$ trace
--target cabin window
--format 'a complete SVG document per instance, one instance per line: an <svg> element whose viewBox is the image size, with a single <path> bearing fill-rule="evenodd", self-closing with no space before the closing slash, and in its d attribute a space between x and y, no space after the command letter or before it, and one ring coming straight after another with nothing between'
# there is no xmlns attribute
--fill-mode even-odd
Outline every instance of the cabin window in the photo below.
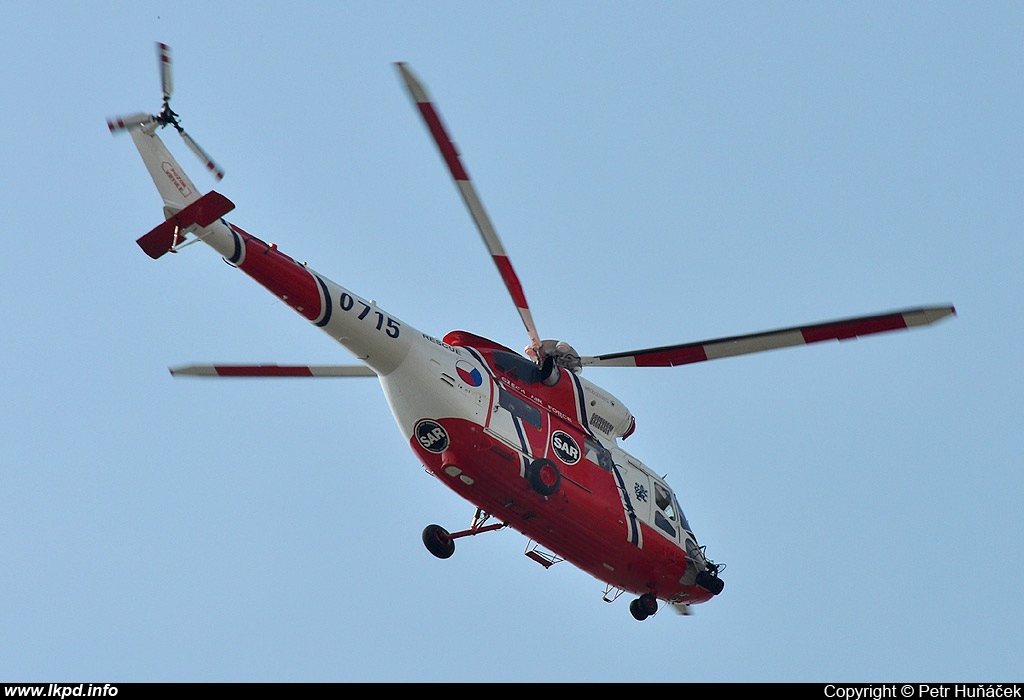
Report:
<svg viewBox="0 0 1024 700"><path fill-rule="evenodd" d="M528 403L504 389L499 387L499 405L513 415L528 423L539 430L542 426L542 418L540 409Z"/></svg>

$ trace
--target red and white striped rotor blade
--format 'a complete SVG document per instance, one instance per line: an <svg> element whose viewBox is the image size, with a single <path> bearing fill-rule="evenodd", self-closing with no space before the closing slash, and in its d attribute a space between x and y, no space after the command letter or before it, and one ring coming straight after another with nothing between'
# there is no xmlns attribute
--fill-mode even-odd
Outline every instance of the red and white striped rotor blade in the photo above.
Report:
<svg viewBox="0 0 1024 700"><path fill-rule="evenodd" d="M845 340L867 335L928 325L956 313L952 305L909 309L882 314L852 318L732 337L581 358L583 366L614 366L663 367L680 365L814 343L829 340Z"/></svg>
<svg viewBox="0 0 1024 700"><path fill-rule="evenodd" d="M138 113L117 117L107 118L107 124L111 133L138 128L148 125L157 121L155 116L145 113Z"/></svg>
<svg viewBox="0 0 1024 700"><path fill-rule="evenodd" d="M159 69L160 69L162 93L165 101L170 98L173 91L172 66L171 59L171 50L169 46L158 41L156 45L157 49Z"/></svg>
<svg viewBox="0 0 1024 700"><path fill-rule="evenodd" d="M376 373L366 365L279 365L273 364L239 365L194 364L170 368L170 373L175 376L218 377L252 377L259 378L282 377L318 378L333 377L377 377Z"/></svg>
<svg viewBox="0 0 1024 700"><path fill-rule="evenodd" d="M446 129L437 110L423 86L404 63L400 62L396 65L406 86L437 146L478 229L482 238L496 265L528 332L532 347L540 353L540 340L519 279L460 158L459 154Z"/></svg>
<svg viewBox="0 0 1024 700"><path fill-rule="evenodd" d="M179 133L186 144L203 162L205 166L218 181L224 177L224 170L218 165L212 159L184 130L179 129Z"/></svg>

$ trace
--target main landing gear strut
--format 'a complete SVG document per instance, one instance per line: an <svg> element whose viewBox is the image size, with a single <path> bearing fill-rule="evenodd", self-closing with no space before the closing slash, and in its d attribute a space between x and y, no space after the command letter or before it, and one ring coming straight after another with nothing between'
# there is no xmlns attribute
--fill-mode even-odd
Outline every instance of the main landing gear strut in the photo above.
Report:
<svg viewBox="0 0 1024 700"><path fill-rule="evenodd" d="M486 525L486 521L490 519L490 515L477 508L470 529L450 533L440 525L434 524L429 525L423 530L422 537L423 542L428 551L436 557L446 559L452 556L455 550L455 540L459 538L497 530L507 527L507 523L494 523Z"/></svg>

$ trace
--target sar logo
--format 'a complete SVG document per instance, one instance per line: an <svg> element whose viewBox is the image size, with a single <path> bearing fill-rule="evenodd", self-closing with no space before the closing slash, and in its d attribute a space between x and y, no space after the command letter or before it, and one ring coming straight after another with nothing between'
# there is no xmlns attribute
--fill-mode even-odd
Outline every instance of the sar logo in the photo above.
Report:
<svg viewBox="0 0 1024 700"><path fill-rule="evenodd" d="M443 452L448 448L450 443L448 435L444 428L436 422L431 420L422 420L416 424L414 431L415 436L420 445L427 451L435 454L439 454Z"/></svg>
<svg viewBox="0 0 1024 700"><path fill-rule="evenodd" d="M562 431L555 431L552 436L551 442L553 453L564 463L568 465L576 464L580 459L582 454L579 446L573 437Z"/></svg>

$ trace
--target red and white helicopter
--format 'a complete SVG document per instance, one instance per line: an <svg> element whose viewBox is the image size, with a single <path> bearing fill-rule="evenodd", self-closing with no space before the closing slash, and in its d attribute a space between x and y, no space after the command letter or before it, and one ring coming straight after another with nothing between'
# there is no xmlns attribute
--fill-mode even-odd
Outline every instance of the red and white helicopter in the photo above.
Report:
<svg viewBox="0 0 1024 700"><path fill-rule="evenodd" d="M215 190L202 195L157 135L158 128L173 126L219 181L224 173L182 128L169 105L172 90L170 48L157 44L163 88L163 108L159 115L139 114L107 120L112 132L128 130L163 200L165 221L137 240L143 251L155 259L201 240L355 355L363 364L355 366L194 365L172 368L173 375L221 377L378 377L400 431L428 472L477 507L469 528L454 533L434 524L422 531L425 547L439 559L452 556L458 538L510 527L529 538L525 554L545 567L566 560L605 583L603 599L611 603L625 592L631 593L630 613L640 621L656 613L662 600L683 613L723 591L722 565L706 557L668 483L619 444L635 430L634 417L621 401L580 375L586 366L642 367L673 366L829 340L838 340L931 324L956 312L951 305L924 307L725 338L585 357L564 342L540 339L519 280L438 113L424 88L405 64L397 63L398 71L443 158L518 311L531 342L524 355L467 331L452 331L440 339L426 334L222 218L235 206Z"/></svg>

